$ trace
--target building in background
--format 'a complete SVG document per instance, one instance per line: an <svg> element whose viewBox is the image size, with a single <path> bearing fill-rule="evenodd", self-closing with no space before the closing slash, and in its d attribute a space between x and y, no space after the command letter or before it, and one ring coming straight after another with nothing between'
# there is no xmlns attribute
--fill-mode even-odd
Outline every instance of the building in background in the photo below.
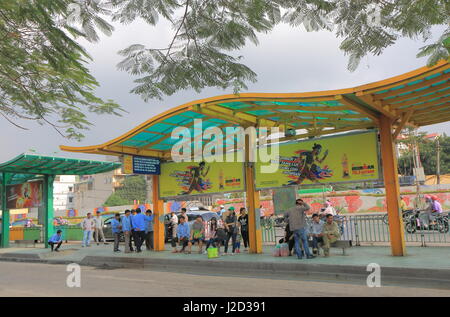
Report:
<svg viewBox="0 0 450 317"><path fill-rule="evenodd" d="M53 191L53 201L54 211L56 216L61 216L65 215L67 210L75 208L74 193L74 189L75 185L78 181L78 176L72 175L59 175L55 177Z"/></svg>

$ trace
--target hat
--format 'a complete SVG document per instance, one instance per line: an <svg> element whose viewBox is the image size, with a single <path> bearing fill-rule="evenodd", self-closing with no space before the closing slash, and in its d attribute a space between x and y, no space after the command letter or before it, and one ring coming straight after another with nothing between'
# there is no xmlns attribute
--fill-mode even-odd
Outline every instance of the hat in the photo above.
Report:
<svg viewBox="0 0 450 317"><path fill-rule="evenodd" d="M224 205L220 205L220 208L224 208Z"/></svg>
<svg viewBox="0 0 450 317"><path fill-rule="evenodd" d="M232 206L227 209L229 210L233 210L234 212L235 208Z"/></svg>
<svg viewBox="0 0 450 317"><path fill-rule="evenodd" d="M434 195L432 195L430 196L432 200L438 200L438 197Z"/></svg>

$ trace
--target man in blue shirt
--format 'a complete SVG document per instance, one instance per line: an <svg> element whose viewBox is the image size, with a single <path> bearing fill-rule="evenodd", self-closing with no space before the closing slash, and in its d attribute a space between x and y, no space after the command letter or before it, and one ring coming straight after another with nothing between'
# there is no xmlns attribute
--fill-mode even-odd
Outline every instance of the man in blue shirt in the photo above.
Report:
<svg viewBox="0 0 450 317"><path fill-rule="evenodd" d="M48 241L48 243L51 247L51 251L59 252L58 248L59 249L62 243L62 232L61 230L57 230L57 233L52 236ZM54 246L56 244L57 246L54 250Z"/></svg>
<svg viewBox="0 0 450 317"><path fill-rule="evenodd" d="M131 244L131 219L130 210L126 210L124 215L126 216L122 217L122 230L124 234L125 244L125 253L129 253L133 250Z"/></svg>
<svg viewBox="0 0 450 317"><path fill-rule="evenodd" d="M112 219L111 224L112 232L114 236L114 252L120 252L119 248L120 234L122 226L121 227L120 220L120 214L118 213L116 213L114 219Z"/></svg>
<svg viewBox="0 0 450 317"><path fill-rule="evenodd" d="M146 221L152 221L153 217L154 216L150 217L143 214L142 213L140 208L136 208L136 215L132 217L132 228L134 231L134 235L135 245L138 253L142 252L141 247L145 239L146 228L147 226Z"/></svg>
<svg viewBox="0 0 450 317"><path fill-rule="evenodd" d="M146 216L149 217L145 219L146 226L145 235L146 233L145 239L146 249L149 250L153 250L154 246L153 231L154 231L153 227L153 223L154 217L152 214L152 212L149 208L146 212Z"/></svg>
<svg viewBox="0 0 450 317"><path fill-rule="evenodd" d="M180 253L184 252L185 249L189 242L190 234L190 230L189 225L186 220L185 217L181 216L179 218L179 224L177 228L177 238L179 243L182 247L182 248L179 252L177 249L175 244L174 246L174 250L171 252L176 253Z"/></svg>

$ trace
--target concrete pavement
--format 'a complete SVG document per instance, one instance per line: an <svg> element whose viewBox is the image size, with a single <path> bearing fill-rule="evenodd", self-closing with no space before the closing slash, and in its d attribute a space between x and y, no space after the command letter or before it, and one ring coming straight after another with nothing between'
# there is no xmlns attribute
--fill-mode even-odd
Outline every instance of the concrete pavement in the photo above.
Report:
<svg viewBox="0 0 450 317"><path fill-rule="evenodd" d="M315 297L332 296L450 296L450 291L409 287L383 286L379 288L370 288L364 285L357 285L339 282L332 283L326 282L305 281L298 279L258 278L228 276L220 275L190 274L181 272L163 272L144 270L116 269L108 270L82 266L81 271L81 288L70 288L66 286L66 280L69 274L64 265L0 262L0 297L11 296L55 296L59 297L74 296L112 296L125 297L132 296L136 297L149 296L187 296L191 297L204 296L232 297L273 296L311 296Z"/></svg>

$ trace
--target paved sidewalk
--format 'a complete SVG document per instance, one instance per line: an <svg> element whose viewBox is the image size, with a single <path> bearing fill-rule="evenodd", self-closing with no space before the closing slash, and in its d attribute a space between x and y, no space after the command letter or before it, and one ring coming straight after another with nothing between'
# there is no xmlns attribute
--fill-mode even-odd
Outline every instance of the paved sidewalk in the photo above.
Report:
<svg viewBox="0 0 450 317"><path fill-rule="evenodd" d="M348 265L365 266L370 263L377 263L382 266L390 267L407 268L450 269L450 247L407 247L407 256L401 257L395 257L390 255L390 247L380 246L362 246L350 248L346 250L347 255L343 257L341 249L331 249L331 256L327 258L320 256L314 259L308 260L299 260L295 257L273 257L271 254L272 246L264 246L264 254L249 254L241 250L242 253L233 255L223 256L217 259L208 259L206 255L197 253L197 247L192 248L192 254L174 254L170 252L172 250L169 244L166 245L166 250L161 252L154 252L145 250L141 253L114 253L112 244L106 245L102 244L98 246L94 244L90 247L82 248L80 243L63 244L59 253L53 252L38 244L36 248L17 248L13 247L4 249L0 248L0 257L6 254L13 254L27 257L31 255L35 255L39 258L49 261L65 260L70 261L80 262L87 256L99 256L119 258L149 258L205 261L248 262L300 263L335 265Z"/></svg>

